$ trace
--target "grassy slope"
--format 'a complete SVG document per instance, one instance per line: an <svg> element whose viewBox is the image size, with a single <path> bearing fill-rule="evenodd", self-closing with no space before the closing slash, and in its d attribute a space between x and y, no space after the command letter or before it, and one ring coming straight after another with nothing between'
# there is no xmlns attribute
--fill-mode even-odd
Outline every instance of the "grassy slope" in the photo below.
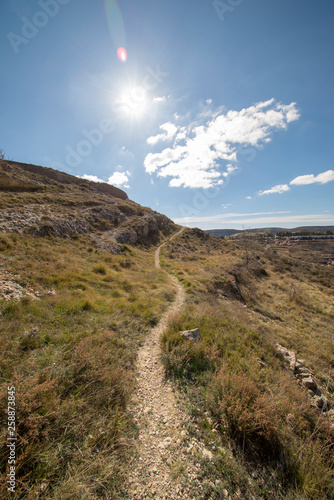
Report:
<svg viewBox="0 0 334 500"><path fill-rule="evenodd" d="M20 301L0 300L1 320L1 348L0 358L1 390L0 397L3 422L7 419L4 411L7 405L7 385L15 385L17 401L17 498L49 498L120 498L125 477L129 438L135 429L126 412L127 402L134 388L133 368L137 349L149 328L154 325L175 294L164 274L155 272L153 252L124 246L121 256L94 250L89 239L83 236L76 239L38 238L11 234L1 237L0 267L15 276L14 281L40 295L38 301L24 296ZM1 470L4 471L8 453L6 446L7 426L1 429ZM0 497L6 498L6 488L3 475ZM57 295L47 295L52 288Z"/></svg>
<svg viewBox="0 0 334 500"><path fill-rule="evenodd" d="M255 242L247 244L248 263L243 242L225 241L210 237L199 231L187 230L180 238L164 247L162 257L165 268L174 273L187 288L187 305L182 315L173 318L162 340L164 361L167 371L178 382L179 388L187 394L189 407L203 436L216 452L214 464L207 462L207 477L222 480L228 491L233 491L241 498L315 498L330 498L334 495L333 458L334 434L327 417L311 406L310 399L276 353L274 346L278 342L295 351L315 373L319 386L333 404L333 365L334 353L333 340L334 322L333 279L334 269L306 263L298 249L290 248L290 255L285 254L285 249L267 251ZM203 338L200 344L191 347L179 336L179 330L200 327ZM211 487L211 498L221 498Z"/></svg>

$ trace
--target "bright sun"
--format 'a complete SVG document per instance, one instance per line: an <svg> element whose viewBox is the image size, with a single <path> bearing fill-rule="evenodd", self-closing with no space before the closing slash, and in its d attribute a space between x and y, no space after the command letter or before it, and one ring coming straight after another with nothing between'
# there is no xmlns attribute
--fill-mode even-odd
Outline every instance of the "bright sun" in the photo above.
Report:
<svg viewBox="0 0 334 500"><path fill-rule="evenodd" d="M119 97L116 102L118 110L124 116L126 116L132 119L136 119L141 118L144 114L147 108L147 95L146 91L143 87L137 86L132 86L125 91L121 92Z"/></svg>

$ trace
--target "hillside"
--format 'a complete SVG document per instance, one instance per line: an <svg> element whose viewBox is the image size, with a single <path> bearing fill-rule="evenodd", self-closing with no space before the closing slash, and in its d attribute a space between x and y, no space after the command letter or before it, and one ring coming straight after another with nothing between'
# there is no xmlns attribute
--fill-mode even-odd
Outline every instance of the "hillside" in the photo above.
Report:
<svg viewBox="0 0 334 500"><path fill-rule="evenodd" d="M130 200L125 192L111 185L84 180L49 168L0 160L0 231L41 236L76 237L80 235L88 235L99 248L115 253L121 253L121 244L151 244L175 229L174 223L165 216L141 206Z"/></svg>
<svg viewBox="0 0 334 500"><path fill-rule="evenodd" d="M0 355L1 399L0 498L8 498L9 453L15 453L14 499L82 499L135 500L153 498L192 500L249 499L321 499L334 497L334 343L334 267L327 259L334 251L334 241L319 242L310 250L309 241L290 245L253 238L221 239L200 230L181 228L164 216L129 200L125 193L49 169L4 161L0 163ZM7 447L11 427L6 423L15 421L15 451ZM201 332L197 344L179 332L196 329Z"/></svg>

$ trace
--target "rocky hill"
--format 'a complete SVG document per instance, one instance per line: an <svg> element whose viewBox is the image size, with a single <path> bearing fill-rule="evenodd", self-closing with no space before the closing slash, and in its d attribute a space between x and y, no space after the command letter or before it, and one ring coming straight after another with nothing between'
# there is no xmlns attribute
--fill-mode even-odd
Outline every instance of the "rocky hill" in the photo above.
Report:
<svg viewBox="0 0 334 500"><path fill-rule="evenodd" d="M123 191L116 187L106 183L98 183L79 178L50 168L30 164L14 162L7 160L0 160L0 190L29 192L34 191L42 191L51 186L56 186L60 184L75 186L84 190L96 191L109 194L113 196L124 200L128 198L127 194Z"/></svg>
<svg viewBox="0 0 334 500"><path fill-rule="evenodd" d="M120 252L122 244L134 244L139 243L148 245L158 241L160 237L176 229L174 223L167 217L129 200L125 192L108 184L89 181L49 168L4 160L0 160L0 231L7 232L27 233L37 236L51 235L66 238L81 235L89 235L98 247L116 253Z"/></svg>

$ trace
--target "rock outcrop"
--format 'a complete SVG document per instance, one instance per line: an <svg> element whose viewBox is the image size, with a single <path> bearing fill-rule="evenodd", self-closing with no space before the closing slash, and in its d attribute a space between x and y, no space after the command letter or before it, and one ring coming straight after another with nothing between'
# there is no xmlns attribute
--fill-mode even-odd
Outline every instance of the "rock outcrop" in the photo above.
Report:
<svg viewBox="0 0 334 500"><path fill-rule="evenodd" d="M308 393L312 401L312 404L323 412L328 412L331 408L325 395L322 394L315 379L315 374L305 366L305 361L297 358L296 353L287 349L279 344L277 344L276 349L283 360L292 372L302 387L308 390Z"/></svg>
<svg viewBox="0 0 334 500"><path fill-rule="evenodd" d="M156 244L161 236L165 236L176 229L175 224L165 216L129 200L125 192L107 184L93 182L78 178L49 168L0 160L0 189L2 193L0 201L0 232L13 232L21 234L30 234L37 237L51 236L63 238L72 238L81 235L88 235L94 244L101 249L114 253L121 253L123 244Z"/></svg>
<svg viewBox="0 0 334 500"><path fill-rule="evenodd" d="M0 270L0 299L4 299L8 301L17 301L24 297L32 299L37 299L39 295L38 292L34 292L31 288L25 288L16 281L21 277L18 275L13 275L3 270Z"/></svg>
<svg viewBox="0 0 334 500"><path fill-rule="evenodd" d="M113 238L116 243L127 244L135 244L140 241L150 237L155 234L168 225L169 221L167 217L160 214L155 214L151 216L148 215L138 218L133 219L131 223L131 227L127 227L126 224L113 232Z"/></svg>

